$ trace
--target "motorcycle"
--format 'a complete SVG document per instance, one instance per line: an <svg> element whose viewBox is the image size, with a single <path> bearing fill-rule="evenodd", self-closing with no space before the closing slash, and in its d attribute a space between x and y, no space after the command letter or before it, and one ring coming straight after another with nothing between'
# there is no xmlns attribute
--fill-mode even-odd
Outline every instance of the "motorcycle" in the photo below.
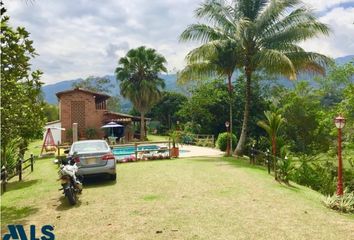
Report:
<svg viewBox="0 0 354 240"><path fill-rule="evenodd" d="M58 190L63 190L63 193L68 200L71 205L75 205L77 202L77 195L82 193L82 176L77 176L76 174L78 170L78 168L76 164L79 160L78 156L73 156L65 159L61 161L60 168L59 173L58 171L59 176L59 180L61 181L62 188Z"/></svg>

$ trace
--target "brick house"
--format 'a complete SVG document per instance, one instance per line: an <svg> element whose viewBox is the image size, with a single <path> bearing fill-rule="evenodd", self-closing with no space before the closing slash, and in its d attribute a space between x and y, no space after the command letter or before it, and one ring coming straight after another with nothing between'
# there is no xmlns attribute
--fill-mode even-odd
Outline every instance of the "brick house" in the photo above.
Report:
<svg viewBox="0 0 354 240"><path fill-rule="evenodd" d="M73 123L78 123L78 134L79 139L88 139L87 134L88 130L94 130L96 132L97 138L102 139L109 134L113 134L117 137L120 138L124 137L125 141L131 141L139 135L134 135L134 129L140 129L140 117L130 115L121 113L111 112L107 110L107 100L111 97L108 95L80 88L73 89L56 93L59 104L59 118L61 123L61 127L66 129L66 131L62 131L61 136L61 142L70 142L71 140L70 133ZM124 128L102 129L100 127L112 121L124 126Z"/></svg>

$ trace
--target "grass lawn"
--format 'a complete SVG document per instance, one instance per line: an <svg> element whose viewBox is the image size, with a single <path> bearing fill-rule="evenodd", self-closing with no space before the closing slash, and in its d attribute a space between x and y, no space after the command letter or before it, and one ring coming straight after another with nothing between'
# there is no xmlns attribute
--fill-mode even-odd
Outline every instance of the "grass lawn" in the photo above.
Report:
<svg viewBox="0 0 354 240"><path fill-rule="evenodd" d="M30 154L32 154L36 156L39 156L40 154L43 142L43 140L41 139L39 140L37 140L30 142L28 147L28 151L26 151L24 158L25 156L25 160L26 159L30 157Z"/></svg>
<svg viewBox="0 0 354 240"><path fill-rule="evenodd" d="M14 223L28 225L33 224L40 226L47 224L54 225L57 239L214 239L354 239L354 215L344 215L328 209L321 204L322 195L307 188L299 186L288 187L278 183L261 168L251 166L239 159L216 158L197 158L118 164L118 182L101 179L88 179L78 205L71 208L58 189L56 167L50 159L37 160L33 174L25 174L25 182L11 182L8 186L8 191L3 195L1 204L2 216L1 228L3 232L7 224Z"/></svg>
<svg viewBox="0 0 354 240"><path fill-rule="evenodd" d="M164 141L168 141L168 136L155 135L151 135L151 134L147 136L148 140L148 141L153 142Z"/></svg>

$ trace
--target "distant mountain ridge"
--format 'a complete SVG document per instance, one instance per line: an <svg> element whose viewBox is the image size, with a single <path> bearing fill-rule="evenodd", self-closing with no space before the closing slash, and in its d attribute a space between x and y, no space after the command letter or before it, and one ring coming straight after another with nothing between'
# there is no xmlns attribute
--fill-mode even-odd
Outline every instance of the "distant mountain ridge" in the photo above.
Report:
<svg viewBox="0 0 354 240"><path fill-rule="evenodd" d="M46 102L53 104L57 104L57 98L55 94L58 92L71 89L73 84L74 83L79 81L83 79L79 78L78 79L62 81L54 84L43 85L42 89L44 93ZM184 88L178 85L176 81L177 77L176 74L162 74L161 76L165 81L166 86L165 88L167 91L186 92ZM354 59L354 55L350 55L342 57L335 59L336 63L341 65L349 62ZM111 75L106 75L105 77L109 78L114 87L112 92L119 93L119 86L115 76ZM128 100L122 99L121 106L122 104L122 111L127 111L131 108L131 104ZM291 87L293 83L283 78L281 78L277 81L281 84L287 87ZM304 74L300 75L298 79L303 80L307 80L311 81L312 75Z"/></svg>
<svg viewBox="0 0 354 240"><path fill-rule="evenodd" d="M53 84L43 85L42 90L44 94L45 101L51 104L57 104L58 102L56 95L57 92L65 91L66 90L71 89L73 84L82 80L83 79L79 78L74 80L69 80L63 81ZM184 92L186 91L180 86L178 86L176 81L177 77L176 74L171 74L167 75L162 73L161 77L165 80L165 89L169 91ZM114 87L111 91L113 93L120 93L119 85L114 75L106 75L106 76ZM128 100L122 98L121 101L121 105L123 113L124 112L129 111L132 105L131 104Z"/></svg>

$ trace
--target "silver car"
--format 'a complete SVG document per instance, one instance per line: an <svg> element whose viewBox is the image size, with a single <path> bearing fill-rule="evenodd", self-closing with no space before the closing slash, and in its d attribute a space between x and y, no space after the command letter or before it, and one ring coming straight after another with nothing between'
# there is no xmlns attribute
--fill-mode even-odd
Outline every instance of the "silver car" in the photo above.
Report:
<svg viewBox="0 0 354 240"><path fill-rule="evenodd" d="M109 146L106 141L102 140L87 140L83 141L78 141L73 143L71 147L69 152L69 156L75 155L79 157L75 160L79 169L77 174L86 176L93 175L109 175L111 180L116 180L116 160Z"/></svg>

